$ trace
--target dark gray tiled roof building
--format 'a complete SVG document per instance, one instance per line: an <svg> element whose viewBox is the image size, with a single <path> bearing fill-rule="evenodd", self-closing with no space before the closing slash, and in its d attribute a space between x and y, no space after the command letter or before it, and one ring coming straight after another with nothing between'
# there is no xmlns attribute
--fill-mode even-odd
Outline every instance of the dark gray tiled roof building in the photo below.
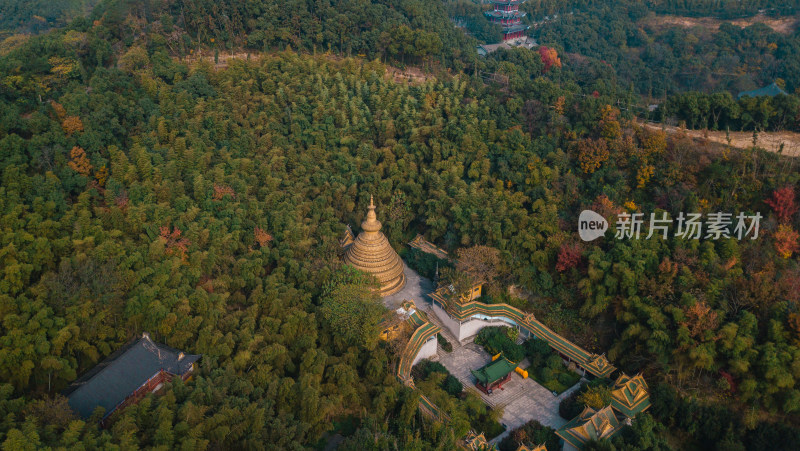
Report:
<svg viewBox="0 0 800 451"><path fill-rule="evenodd" d="M116 409L137 401L146 394L156 390L164 383L176 376L186 380L193 370L193 365L201 355L190 355L165 345L153 342L146 332L142 337L118 350L76 381L62 393L67 396L70 407L83 418L88 418L99 405L105 408L104 420Z"/></svg>

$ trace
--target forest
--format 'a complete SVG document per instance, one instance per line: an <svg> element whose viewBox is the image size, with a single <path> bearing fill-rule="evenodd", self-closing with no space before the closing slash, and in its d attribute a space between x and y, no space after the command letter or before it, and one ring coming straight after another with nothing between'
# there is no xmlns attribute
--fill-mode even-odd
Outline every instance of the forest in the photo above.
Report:
<svg viewBox="0 0 800 451"><path fill-rule="evenodd" d="M670 90L683 60L652 60L631 87L637 66L603 53L616 45L611 31L567 45L547 35L571 39L577 33L541 30L537 38L554 52L512 49L481 60L473 52L477 41L449 21L449 4L401 0L365 2L292 1L210 2L107 0L65 26L2 44L0 65L0 445L4 450L109 447L322 449L332 434L344 436L340 449L452 449L464 430L494 421L481 403L452 408L458 422L452 429L418 413L419 394L394 378L397 350L376 339L378 320L386 314L371 291L372 281L340 264L338 240L346 224L359 225L372 193L387 237L399 251L418 233L454 254L481 245L497 256L487 274L487 302L506 302L533 313L551 328L631 374L643 372L652 390L653 406L642 421L596 449L797 449L800 438L800 207L795 195L800 174L792 159L756 148L732 149L640 127L621 105L635 103L642 92ZM74 415L58 392L143 330L167 345L203 355L196 375L117 413L110 428ZM760 213L763 217L757 239L657 239L580 241L575 218L588 207L615 223L619 213ZM747 53L751 43L776 38L774 66L791 91L799 84L788 71L796 61L797 40L755 26L731 31L734 40L696 42ZM676 100L670 108L697 127L738 127L743 113L707 121ZM222 69L190 55L244 49L253 54ZM422 384L444 407L453 402L442 374L432 370ZM390 67L422 66L432 77L408 84L385 76ZM683 84L673 93L701 98L710 92ZM501 82L484 80L480 72L502 74ZM684 2L651 2L677 8Z"/></svg>

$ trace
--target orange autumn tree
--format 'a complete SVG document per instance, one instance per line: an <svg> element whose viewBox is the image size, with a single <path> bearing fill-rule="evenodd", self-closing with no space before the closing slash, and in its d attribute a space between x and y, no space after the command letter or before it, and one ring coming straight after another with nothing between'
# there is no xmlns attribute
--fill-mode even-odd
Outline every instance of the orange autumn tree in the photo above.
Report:
<svg viewBox="0 0 800 451"><path fill-rule="evenodd" d="M97 182L97 183L100 187L104 187L106 182L108 178L108 171L107 167L103 164L95 173L95 178Z"/></svg>
<svg viewBox="0 0 800 451"><path fill-rule="evenodd" d="M640 142L642 154L646 156L661 154L665 152L667 144L666 133L660 130L655 131L642 128L638 130L638 137Z"/></svg>
<svg viewBox="0 0 800 451"><path fill-rule="evenodd" d="M578 141L577 145L579 162L581 167L585 173L592 173L600 167L609 157L608 145L604 139L594 139L589 138Z"/></svg>
<svg viewBox="0 0 800 451"><path fill-rule="evenodd" d="M68 166L72 169L78 173L83 176L88 177L93 167L90 162L85 152L81 147L75 146L70 152L71 161L68 162Z"/></svg>
<svg viewBox="0 0 800 451"><path fill-rule="evenodd" d="M782 258L786 259L790 258L792 254L800 250L800 243L797 241L800 236L797 231L793 230L791 226L787 224L780 224L777 229L773 234L774 246L777 252Z"/></svg>
<svg viewBox="0 0 800 451"><path fill-rule="evenodd" d="M50 104L59 120L63 120L64 119L66 115L66 111L64 107L59 103L52 100L51 99Z"/></svg>
<svg viewBox="0 0 800 451"><path fill-rule="evenodd" d="M66 117L62 123L62 128L67 135L67 137L77 132L82 132L84 129L82 122L80 118L76 116L70 116Z"/></svg>
<svg viewBox="0 0 800 451"><path fill-rule="evenodd" d="M713 310L704 302L697 302L685 310L686 320L680 324L689 330L689 334L694 338L700 338L708 332L712 332L716 330L719 324L717 313Z"/></svg>

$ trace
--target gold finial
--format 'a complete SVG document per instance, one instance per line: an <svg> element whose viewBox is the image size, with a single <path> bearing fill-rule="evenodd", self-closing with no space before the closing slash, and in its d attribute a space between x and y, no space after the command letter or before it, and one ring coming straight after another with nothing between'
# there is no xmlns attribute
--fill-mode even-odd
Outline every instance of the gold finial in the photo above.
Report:
<svg viewBox="0 0 800 451"><path fill-rule="evenodd" d="M373 196L371 194L370 199L370 203L368 207L368 211L365 219L362 223L362 230L369 232L378 232L381 228L381 223L377 220Z"/></svg>

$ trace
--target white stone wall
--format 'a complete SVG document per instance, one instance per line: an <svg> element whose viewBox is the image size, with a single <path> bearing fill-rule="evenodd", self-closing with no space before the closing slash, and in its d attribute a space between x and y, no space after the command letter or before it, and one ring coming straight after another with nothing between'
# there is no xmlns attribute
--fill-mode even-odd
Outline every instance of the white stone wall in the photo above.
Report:
<svg viewBox="0 0 800 451"><path fill-rule="evenodd" d="M501 320L486 320L474 318L466 322L462 323L460 333L459 340L463 342L466 339L475 335L483 328L489 326L500 326L511 327L509 324Z"/></svg>
<svg viewBox="0 0 800 451"><path fill-rule="evenodd" d="M459 341L461 340L459 336L460 330L460 326L459 322L451 318L439 305L433 304L432 307L434 312L439 319L442 323Z"/></svg>
<svg viewBox="0 0 800 451"><path fill-rule="evenodd" d="M435 356L437 354L438 346L438 342L435 334L429 340L425 342L416 356L413 361L412 366L417 364L421 360Z"/></svg>
<svg viewBox="0 0 800 451"><path fill-rule="evenodd" d="M510 319L492 318L494 319L484 319L472 318L462 323L460 323L452 318L441 308L437 305L433 305L433 310L444 326L448 328L455 337L461 342L477 334L483 328L489 326L501 326L512 327L513 323Z"/></svg>

